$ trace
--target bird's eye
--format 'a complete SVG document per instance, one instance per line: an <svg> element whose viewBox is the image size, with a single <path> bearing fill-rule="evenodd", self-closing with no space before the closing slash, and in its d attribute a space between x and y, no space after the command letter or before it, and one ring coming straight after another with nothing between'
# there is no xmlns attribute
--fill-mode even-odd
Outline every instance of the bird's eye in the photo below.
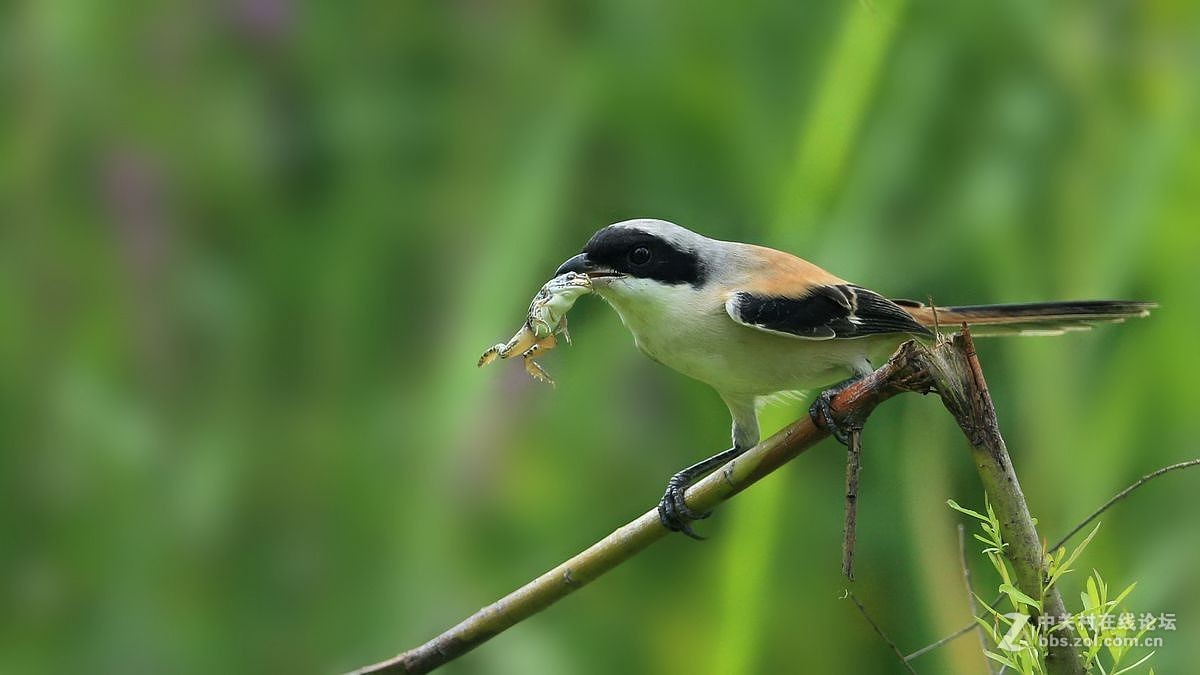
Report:
<svg viewBox="0 0 1200 675"><path fill-rule="evenodd" d="M628 258L630 263L636 266L644 265L650 262L652 257L652 253L648 247L638 247L629 252Z"/></svg>

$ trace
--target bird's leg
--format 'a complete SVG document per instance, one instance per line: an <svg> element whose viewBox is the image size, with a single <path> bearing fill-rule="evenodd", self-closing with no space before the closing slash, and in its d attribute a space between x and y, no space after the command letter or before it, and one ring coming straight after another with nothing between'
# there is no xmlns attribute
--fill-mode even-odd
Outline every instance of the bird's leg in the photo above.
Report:
<svg viewBox="0 0 1200 675"><path fill-rule="evenodd" d="M810 416L816 425L829 431L834 438L844 445L849 446L849 432L861 429L861 425L854 423L843 425L838 423L833 416L831 406L832 399L838 394L865 376L861 373L856 375L821 392L809 409Z"/></svg>
<svg viewBox="0 0 1200 675"><path fill-rule="evenodd" d="M703 476L741 454L745 450L735 446L686 468L676 474L669 480L664 494L658 505L659 519L668 530L681 532L694 539L705 539L691 529L690 522L709 517L712 512L696 513L685 504L686 489Z"/></svg>

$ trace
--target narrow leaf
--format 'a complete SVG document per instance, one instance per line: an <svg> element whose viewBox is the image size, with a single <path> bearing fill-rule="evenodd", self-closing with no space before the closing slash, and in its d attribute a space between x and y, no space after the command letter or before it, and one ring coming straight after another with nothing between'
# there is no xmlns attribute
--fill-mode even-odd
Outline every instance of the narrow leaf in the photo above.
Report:
<svg viewBox="0 0 1200 675"><path fill-rule="evenodd" d="M1014 603L1021 603L1036 608L1041 611L1042 606L1041 602L1035 600L1011 584L1005 583L999 587L1000 592L1004 593L1010 597Z"/></svg>
<svg viewBox="0 0 1200 675"><path fill-rule="evenodd" d="M1134 582L1120 593L1115 600L1112 601L1114 606L1119 605L1132 591L1138 583Z"/></svg>
<svg viewBox="0 0 1200 675"><path fill-rule="evenodd" d="M1062 565L1062 567L1070 567L1082 552L1090 543L1100 527L1102 523L1098 522L1095 527L1085 538L1072 552L1065 562Z"/></svg>
<svg viewBox="0 0 1200 675"><path fill-rule="evenodd" d="M985 651L985 655L990 658L1015 670L1020 670L1019 666L1011 660L996 653L989 651Z"/></svg>
<svg viewBox="0 0 1200 675"><path fill-rule="evenodd" d="M953 499L948 499L946 504L955 510L978 519L986 523L989 521L989 518L978 512L961 506Z"/></svg>

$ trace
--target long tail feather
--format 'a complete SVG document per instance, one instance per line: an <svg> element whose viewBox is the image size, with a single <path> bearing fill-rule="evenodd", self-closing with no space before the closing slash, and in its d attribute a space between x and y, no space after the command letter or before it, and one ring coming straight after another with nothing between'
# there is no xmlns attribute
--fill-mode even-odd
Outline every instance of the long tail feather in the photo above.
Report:
<svg viewBox="0 0 1200 675"><path fill-rule="evenodd" d="M946 330L951 330L963 321L971 326L973 335L980 336L1015 335L1053 335L1075 330L1087 330L1097 323L1119 323L1128 318L1146 317L1158 304L1150 302L1106 300L938 307L930 307L907 301L899 303L918 321L931 328L938 324Z"/></svg>

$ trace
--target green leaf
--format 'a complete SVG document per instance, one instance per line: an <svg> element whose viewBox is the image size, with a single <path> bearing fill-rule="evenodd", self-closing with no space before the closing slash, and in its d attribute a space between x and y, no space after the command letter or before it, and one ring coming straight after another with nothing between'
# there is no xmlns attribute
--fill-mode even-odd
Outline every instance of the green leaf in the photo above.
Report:
<svg viewBox="0 0 1200 675"><path fill-rule="evenodd" d="M946 503L953 509L967 515L971 516L984 522L989 522L988 518L979 512L960 506L954 499L948 499Z"/></svg>
<svg viewBox="0 0 1200 675"><path fill-rule="evenodd" d="M999 642L1001 638L987 621L981 617L974 617L974 619L985 631L991 639L992 642Z"/></svg>
<svg viewBox="0 0 1200 675"><path fill-rule="evenodd" d="M999 551L988 551L987 554L994 567L1002 578L1003 582L1011 584L1012 580L1006 563Z"/></svg>
<svg viewBox="0 0 1200 675"><path fill-rule="evenodd" d="M1059 570L1052 576L1047 586L1047 589L1054 584L1057 580L1075 561L1082 552L1090 543L1100 527L1102 523L1098 522L1095 527L1085 538L1072 552L1068 558L1059 566Z"/></svg>
<svg viewBox="0 0 1200 675"><path fill-rule="evenodd" d="M990 658L1015 670L1020 670L1019 666L1011 660L994 652L985 650L985 655Z"/></svg>
<svg viewBox="0 0 1200 675"><path fill-rule="evenodd" d="M1016 654L1021 666L1021 673L1028 674L1040 673L1044 672L1041 660L1041 656L1035 647L1032 646Z"/></svg>
<svg viewBox="0 0 1200 675"><path fill-rule="evenodd" d="M1004 651L1011 653L1017 653L1025 651L1029 648L1029 642L1022 637L1028 624L1029 616L1025 614L1014 614L1013 617L1013 625L997 646Z"/></svg>
<svg viewBox="0 0 1200 675"><path fill-rule="evenodd" d="M1011 625L1011 620L998 612L987 603L989 602L976 593L973 593L980 603L983 608L985 609L1000 621L1007 625Z"/></svg>
<svg viewBox="0 0 1200 675"><path fill-rule="evenodd" d="M1101 596L1094 576L1087 577L1086 586L1086 591L1087 599L1085 602L1085 608L1089 609L1098 609L1102 604Z"/></svg>
<svg viewBox="0 0 1200 675"><path fill-rule="evenodd" d="M1083 622L1078 619L1086 614L1086 612L1080 612L1080 613L1073 615L1072 621L1069 623L1069 627L1073 629L1079 637L1088 639L1089 635Z"/></svg>
<svg viewBox="0 0 1200 675"><path fill-rule="evenodd" d="M1131 584L1118 595L1116 599L1112 601L1114 606L1119 605L1132 591L1136 587L1137 583L1135 582Z"/></svg>
<svg viewBox="0 0 1200 675"><path fill-rule="evenodd" d="M1005 594L1016 604L1024 604L1035 608L1041 611L1042 603L1032 598L1014 586L1008 583L1003 583L999 588L1000 592Z"/></svg>

